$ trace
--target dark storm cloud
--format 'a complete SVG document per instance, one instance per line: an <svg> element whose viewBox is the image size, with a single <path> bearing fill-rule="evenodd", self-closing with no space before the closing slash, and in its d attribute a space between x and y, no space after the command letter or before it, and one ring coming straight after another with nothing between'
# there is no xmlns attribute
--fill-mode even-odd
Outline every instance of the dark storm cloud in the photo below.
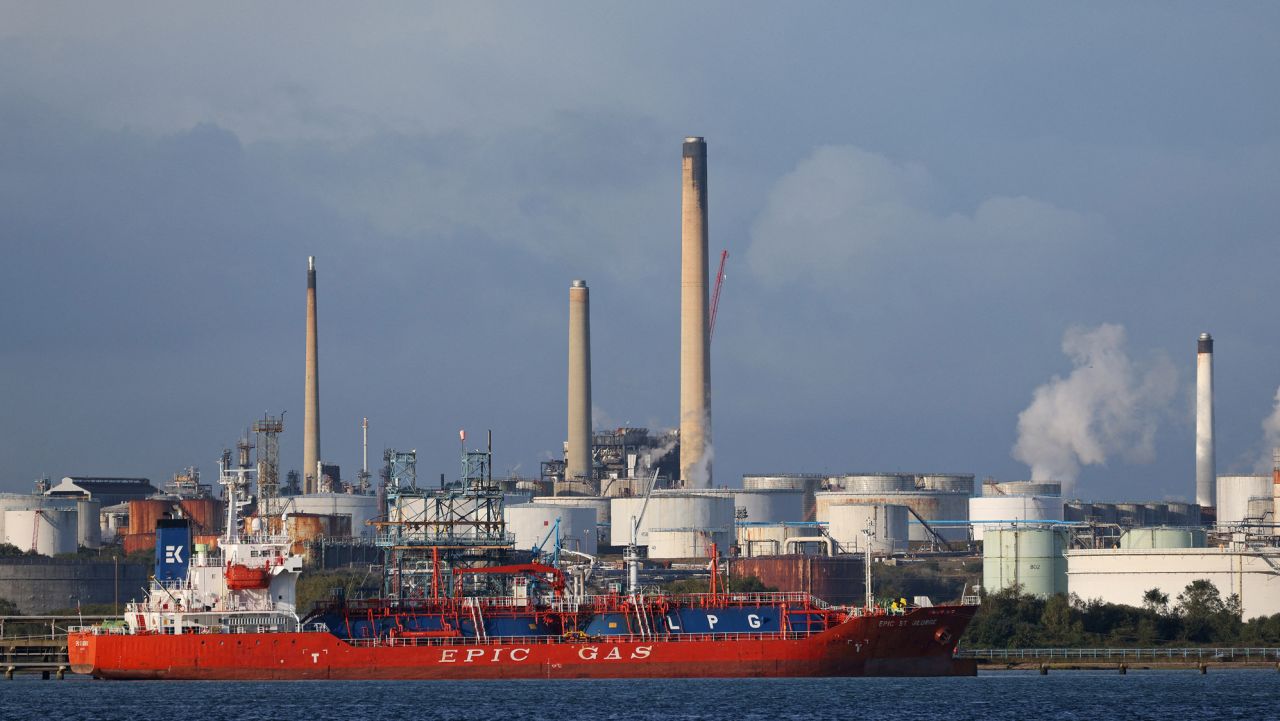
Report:
<svg viewBox="0 0 1280 721"><path fill-rule="evenodd" d="M500 466L528 473L564 440L565 289L578 276L592 284L596 416L615 422L670 426L676 410L678 148L684 134L709 136L712 253L732 253L713 349L717 483L751 470L951 469L1012 478L1029 472L1009 455L1034 390L1074 370L1061 348L1067 328L1122 324L1133 357L1168 356L1187 382L1196 334L1210 329L1219 341L1219 459L1251 469L1276 387L1277 330L1268 310L1280 212L1280 104L1270 88L1280 56L1275 6L818 5L775 11L712 3L674 8L589 4L209 8L11 4L0 9L0 281L4 420L0 422L0 488L23 488L37 473L141 473L160 478L192 462L205 466L260 412L285 410L300 424L304 257L318 255L324 454L351 467L358 456L358 419L370 416L372 444L419 448L425 476L455 472L456 428L495 428ZM1119 458L1081 471L1080 492L1127 496L1186 495L1193 484L1189 417L1158 413L1149 464ZM297 465L298 435L286 432L285 467Z"/></svg>

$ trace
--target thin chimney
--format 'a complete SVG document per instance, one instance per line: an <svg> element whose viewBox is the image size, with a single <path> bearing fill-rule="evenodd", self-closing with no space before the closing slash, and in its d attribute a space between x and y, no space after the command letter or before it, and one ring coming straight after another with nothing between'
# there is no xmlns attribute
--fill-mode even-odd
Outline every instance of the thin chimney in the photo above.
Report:
<svg viewBox="0 0 1280 721"><path fill-rule="evenodd" d="M592 479L591 438L591 385L589 291L584 280L573 280L569 293L568 409L565 481L590 483Z"/></svg>
<svg viewBox="0 0 1280 721"><path fill-rule="evenodd" d="M1196 501L1202 508L1216 507L1215 490L1216 483L1214 431L1213 384L1213 339L1208 332L1201 334L1198 341L1197 364L1196 421Z"/></svg>
<svg viewBox="0 0 1280 721"><path fill-rule="evenodd" d="M708 208L706 143L702 137L686 137L683 145L682 170L681 316L680 374L680 470L682 478L689 487L711 487L711 466L708 454L711 434L710 383L708 319Z"/></svg>
<svg viewBox="0 0 1280 721"><path fill-rule="evenodd" d="M320 482L320 441L319 418L317 317L315 258L311 255L308 259L307 288L306 367L305 371L303 444L304 448L303 473L304 477L303 492L309 494L316 493Z"/></svg>

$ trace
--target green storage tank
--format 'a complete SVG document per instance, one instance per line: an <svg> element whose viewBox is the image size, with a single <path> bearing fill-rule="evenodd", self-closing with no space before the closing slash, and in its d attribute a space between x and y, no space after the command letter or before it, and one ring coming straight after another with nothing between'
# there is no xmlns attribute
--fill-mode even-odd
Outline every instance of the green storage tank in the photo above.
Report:
<svg viewBox="0 0 1280 721"><path fill-rule="evenodd" d="M1067 591L1066 562L1064 552L1068 545L1068 529L1046 526L1019 526L1006 528L987 528L984 533L983 570L983 584L987 592L996 592L1020 584L1023 593L1044 597Z"/></svg>

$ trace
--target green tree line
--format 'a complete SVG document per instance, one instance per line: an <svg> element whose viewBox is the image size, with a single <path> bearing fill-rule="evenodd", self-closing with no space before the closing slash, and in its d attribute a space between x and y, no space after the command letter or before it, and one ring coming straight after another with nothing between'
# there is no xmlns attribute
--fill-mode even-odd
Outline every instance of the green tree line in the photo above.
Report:
<svg viewBox="0 0 1280 721"><path fill-rule="evenodd" d="M1242 620L1239 598L1234 595L1223 597L1217 588L1208 580L1196 580L1173 599L1158 589L1147 590L1141 608L1058 594L1045 599L1025 594L1017 587L984 596L979 610L963 639L964 646L982 648L1112 647L1197 646L1280 646L1280 615Z"/></svg>

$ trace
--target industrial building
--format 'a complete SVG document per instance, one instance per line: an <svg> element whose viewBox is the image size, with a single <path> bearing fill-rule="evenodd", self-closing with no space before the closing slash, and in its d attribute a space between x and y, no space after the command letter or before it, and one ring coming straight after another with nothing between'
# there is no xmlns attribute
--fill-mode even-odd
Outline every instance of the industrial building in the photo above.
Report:
<svg viewBox="0 0 1280 721"><path fill-rule="evenodd" d="M1068 591L1084 599L1099 599L1109 602L1141 607L1144 594L1151 589L1158 589L1174 598L1194 580L1209 580L1224 597L1234 594L1239 597L1243 619L1280 614L1280 549L1229 544L1218 548L1174 547L1072 550L1066 552Z"/></svg>
<svg viewBox="0 0 1280 721"><path fill-rule="evenodd" d="M96 501L103 507L138 499L147 498L159 492L147 478L70 476L62 478L60 483L48 489L44 494L52 497L83 498Z"/></svg>

